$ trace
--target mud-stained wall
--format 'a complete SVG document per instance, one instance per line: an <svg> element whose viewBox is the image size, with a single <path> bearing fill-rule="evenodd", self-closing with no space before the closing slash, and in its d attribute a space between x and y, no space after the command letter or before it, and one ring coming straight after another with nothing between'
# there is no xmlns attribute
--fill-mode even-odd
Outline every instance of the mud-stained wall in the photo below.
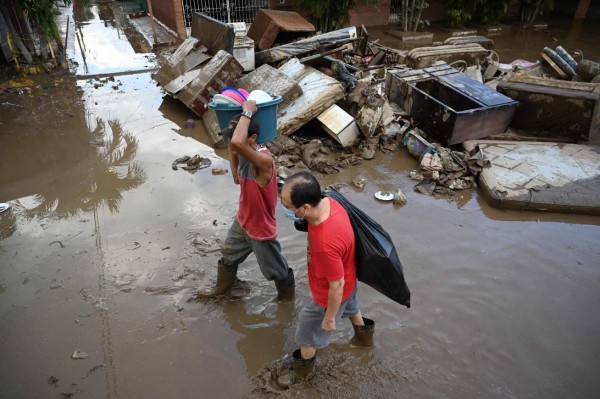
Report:
<svg viewBox="0 0 600 399"><path fill-rule="evenodd" d="M181 0L151 0L153 14L155 18L177 34L179 39L186 39L187 34L184 22L183 7Z"/></svg>

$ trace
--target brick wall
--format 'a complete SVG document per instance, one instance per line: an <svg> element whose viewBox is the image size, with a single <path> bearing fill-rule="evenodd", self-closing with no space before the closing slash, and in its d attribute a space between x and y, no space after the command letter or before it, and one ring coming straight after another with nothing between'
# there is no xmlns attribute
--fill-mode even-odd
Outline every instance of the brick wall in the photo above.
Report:
<svg viewBox="0 0 600 399"><path fill-rule="evenodd" d="M371 7L360 7L350 10L350 25L359 26L362 24L366 26L375 26L386 25L389 23L390 7L391 0L379 0L377 6Z"/></svg>

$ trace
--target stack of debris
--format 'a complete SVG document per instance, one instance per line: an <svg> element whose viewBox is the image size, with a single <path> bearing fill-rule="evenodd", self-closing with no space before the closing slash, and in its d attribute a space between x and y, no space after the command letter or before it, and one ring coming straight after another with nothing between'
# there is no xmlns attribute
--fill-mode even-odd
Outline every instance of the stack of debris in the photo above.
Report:
<svg viewBox="0 0 600 399"><path fill-rule="evenodd" d="M467 141L492 137L506 139L509 126L519 126L532 131L532 127L550 123L564 139L588 141L599 131L598 112L599 84L562 81L549 77L546 63L517 60L510 64L502 64L493 49L493 41L480 35L449 40L436 46L416 48L407 53L370 41L365 27L350 27L323 34L315 34L314 27L295 12L261 10L248 32L237 24L225 24L198 13L194 15L192 36L183 43L154 77L169 94L181 101L200 117L215 147L225 147L219 132L221 128L214 110L208 109L208 103L227 86L253 91L258 89L282 97L277 116L277 138L266 144L276 158L280 180L300 169L309 169L325 173L335 173L346 167L374 158L377 151L393 151L401 145L420 161L420 170L411 172L411 177L419 181L415 189L421 193L449 195L456 190L476 187L478 174L491 164L476 146L469 151L456 147ZM551 101L534 101L539 92L556 98L562 96L564 105L574 98L583 100L561 108L580 122L574 124L564 112L558 121L550 116ZM240 50L240 38L253 42L252 51ZM587 77L595 72L594 65L590 65ZM554 131L547 125L543 134ZM528 89L536 85L544 90ZM572 108L581 108L579 114Z"/></svg>

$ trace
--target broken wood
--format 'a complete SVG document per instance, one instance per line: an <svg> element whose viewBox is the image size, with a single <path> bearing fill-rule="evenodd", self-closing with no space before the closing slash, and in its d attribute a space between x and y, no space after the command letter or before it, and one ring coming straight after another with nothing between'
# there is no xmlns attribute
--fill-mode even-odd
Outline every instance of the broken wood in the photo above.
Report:
<svg viewBox="0 0 600 399"><path fill-rule="evenodd" d="M559 76L567 80L568 76L568 75L544 52L539 53L543 59L548 63Z"/></svg>

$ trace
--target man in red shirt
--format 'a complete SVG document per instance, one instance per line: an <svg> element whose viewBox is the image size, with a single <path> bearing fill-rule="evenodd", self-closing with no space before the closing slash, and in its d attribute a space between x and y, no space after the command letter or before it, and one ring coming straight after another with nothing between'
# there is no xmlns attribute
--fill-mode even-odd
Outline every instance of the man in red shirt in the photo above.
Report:
<svg viewBox="0 0 600 399"><path fill-rule="evenodd" d="M256 103L251 100L243 103L242 108L243 112L233 118L228 127L222 130L221 134L228 139L229 156L234 183L240 185L239 208L222 249L222 257L218 264L217 283L213 293L198 293L199 298L213 297L227 294L235 282L238 267L253 251L263 276L270 281L275 281L279 300L290 301L294 298L295 285L294 274L282 254L280 245L276 237L277 233L275 215L278 194L276 170L274 159L267 149L256 142L260 132L258 121L252 117L257 110Z"/></svg>
<svg viewBox="0 0 600 399"><path fill-rule="evenodd" d="M281 202L290 218L305 219L308 223L308 252L307 256L308 276L313 302L300 312L295 339L300 346L293 354L291 368L293 368L295 378L304 378L313 371L316 358L316 349L325 347L329 344L332 334L341 318L349 318L353 326L355 333L350 345L369 347L373 346L374 321L362 317L356 296L357 286L354 233L347 212L338 202L329 197L322 198L321 188L315 177L307 172L299 172L289 177L282 188ZM286 377L286 381L277 380L279 384L284 386L293 381Z"/></svg>

